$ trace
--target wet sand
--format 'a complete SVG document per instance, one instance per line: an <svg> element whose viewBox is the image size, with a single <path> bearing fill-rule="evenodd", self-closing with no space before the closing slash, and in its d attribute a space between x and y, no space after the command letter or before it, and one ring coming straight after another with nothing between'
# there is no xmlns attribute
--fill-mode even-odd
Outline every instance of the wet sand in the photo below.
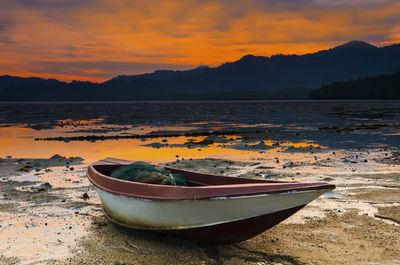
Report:
<svg viewBox="0 0 400 265"><path fill-rule="evenodd" d="M337 185L337 189L315 200L302 210L284 222L256 237L237 244L215 246L164 234L126 229L113 224L103 216L99 199L85 176L87 165L78 158L65 158L58 156L48 159L31 159L1 158L0 163L0 264L286 264L400 264L400 163L396 159L398 150L325 150L318 152L311 150L293 149L289 152L265 153L262 157L252 158L242 162L219 159L179 159L164 164L179 168L236 176L296 181L326 181Z"/></svg>

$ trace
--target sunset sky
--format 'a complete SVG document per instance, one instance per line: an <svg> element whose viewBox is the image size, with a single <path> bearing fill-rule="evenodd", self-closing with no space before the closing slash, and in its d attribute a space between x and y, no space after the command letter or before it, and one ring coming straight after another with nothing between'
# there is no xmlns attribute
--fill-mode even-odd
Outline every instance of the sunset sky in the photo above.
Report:
<svg viewBox="0 0 400 265"><path fill-rule="evenodd" d="M88 80L100 82L121 74L135 74L154 71L156 69L187 69L202 65L217 66L223 62L236 60L247 54L269 56L275 54L302 54L330 48L354 39L367 41L378 46L400 43L400 1L380 0L223 0L217 1L201 0L163 1L145 0L141 1L127 0L1 0L0 7L0 75L35 76L65 80Z"/></svg>

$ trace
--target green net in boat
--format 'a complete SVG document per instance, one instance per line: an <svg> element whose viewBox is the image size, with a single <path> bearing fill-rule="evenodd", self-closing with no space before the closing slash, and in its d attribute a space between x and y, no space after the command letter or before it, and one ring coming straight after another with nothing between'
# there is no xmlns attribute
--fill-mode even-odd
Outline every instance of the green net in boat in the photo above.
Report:
<svg viewBox="0 0 400 265"><path fill-rule="evenodd" d="M148 163L139 161L129 165L123 166L111 172L111 177L124 180L146 183L166 185L181 186L187 186L187 181L182 175L178 174L173 174L169 171L164 169L158 168Z"/></svg>

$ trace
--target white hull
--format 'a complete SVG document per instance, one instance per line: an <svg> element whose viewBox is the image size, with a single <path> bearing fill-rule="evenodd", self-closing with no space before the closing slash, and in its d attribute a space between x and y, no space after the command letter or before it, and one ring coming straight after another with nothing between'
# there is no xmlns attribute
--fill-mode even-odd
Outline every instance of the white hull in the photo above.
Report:
<svg viewBox="0 0 400 265"><path fill-rule="evenodd" d="M160 230L174 230L203 227L231 222L264 215L300 206L306 205L314 199L326 192L326 190L317 190L295 191L280 193L263 194L248 196L226 197L222 197L200 200L176 200L156 201L136 198L118 195L96 188L96 190L102 202L104 212L111 220L122 225L133 228Z"/></svg>

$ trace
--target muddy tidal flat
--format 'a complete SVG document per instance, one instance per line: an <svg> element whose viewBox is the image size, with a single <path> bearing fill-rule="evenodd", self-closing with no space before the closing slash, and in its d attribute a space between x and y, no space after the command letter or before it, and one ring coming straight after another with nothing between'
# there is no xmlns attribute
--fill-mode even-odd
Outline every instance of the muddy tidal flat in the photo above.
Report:
<svg viewBox="0 0 400 265"><path fill-rule="evenodd" d="M290 264L400 264L400 129L400 102L366 102L356 104L343 102L302 102L210 103L181 105L160 103L120 104L103 106L94 104L0 104L0 264ZM112 223L103 216L99 198L85 176L87 164L107 156L146 161L154 164L231 176L305 182L323 181L335 184L337 188L315 200L303 209L285 221L260 235L243 242L229 245L212 245L164 234L126 229Z"/></svg>

